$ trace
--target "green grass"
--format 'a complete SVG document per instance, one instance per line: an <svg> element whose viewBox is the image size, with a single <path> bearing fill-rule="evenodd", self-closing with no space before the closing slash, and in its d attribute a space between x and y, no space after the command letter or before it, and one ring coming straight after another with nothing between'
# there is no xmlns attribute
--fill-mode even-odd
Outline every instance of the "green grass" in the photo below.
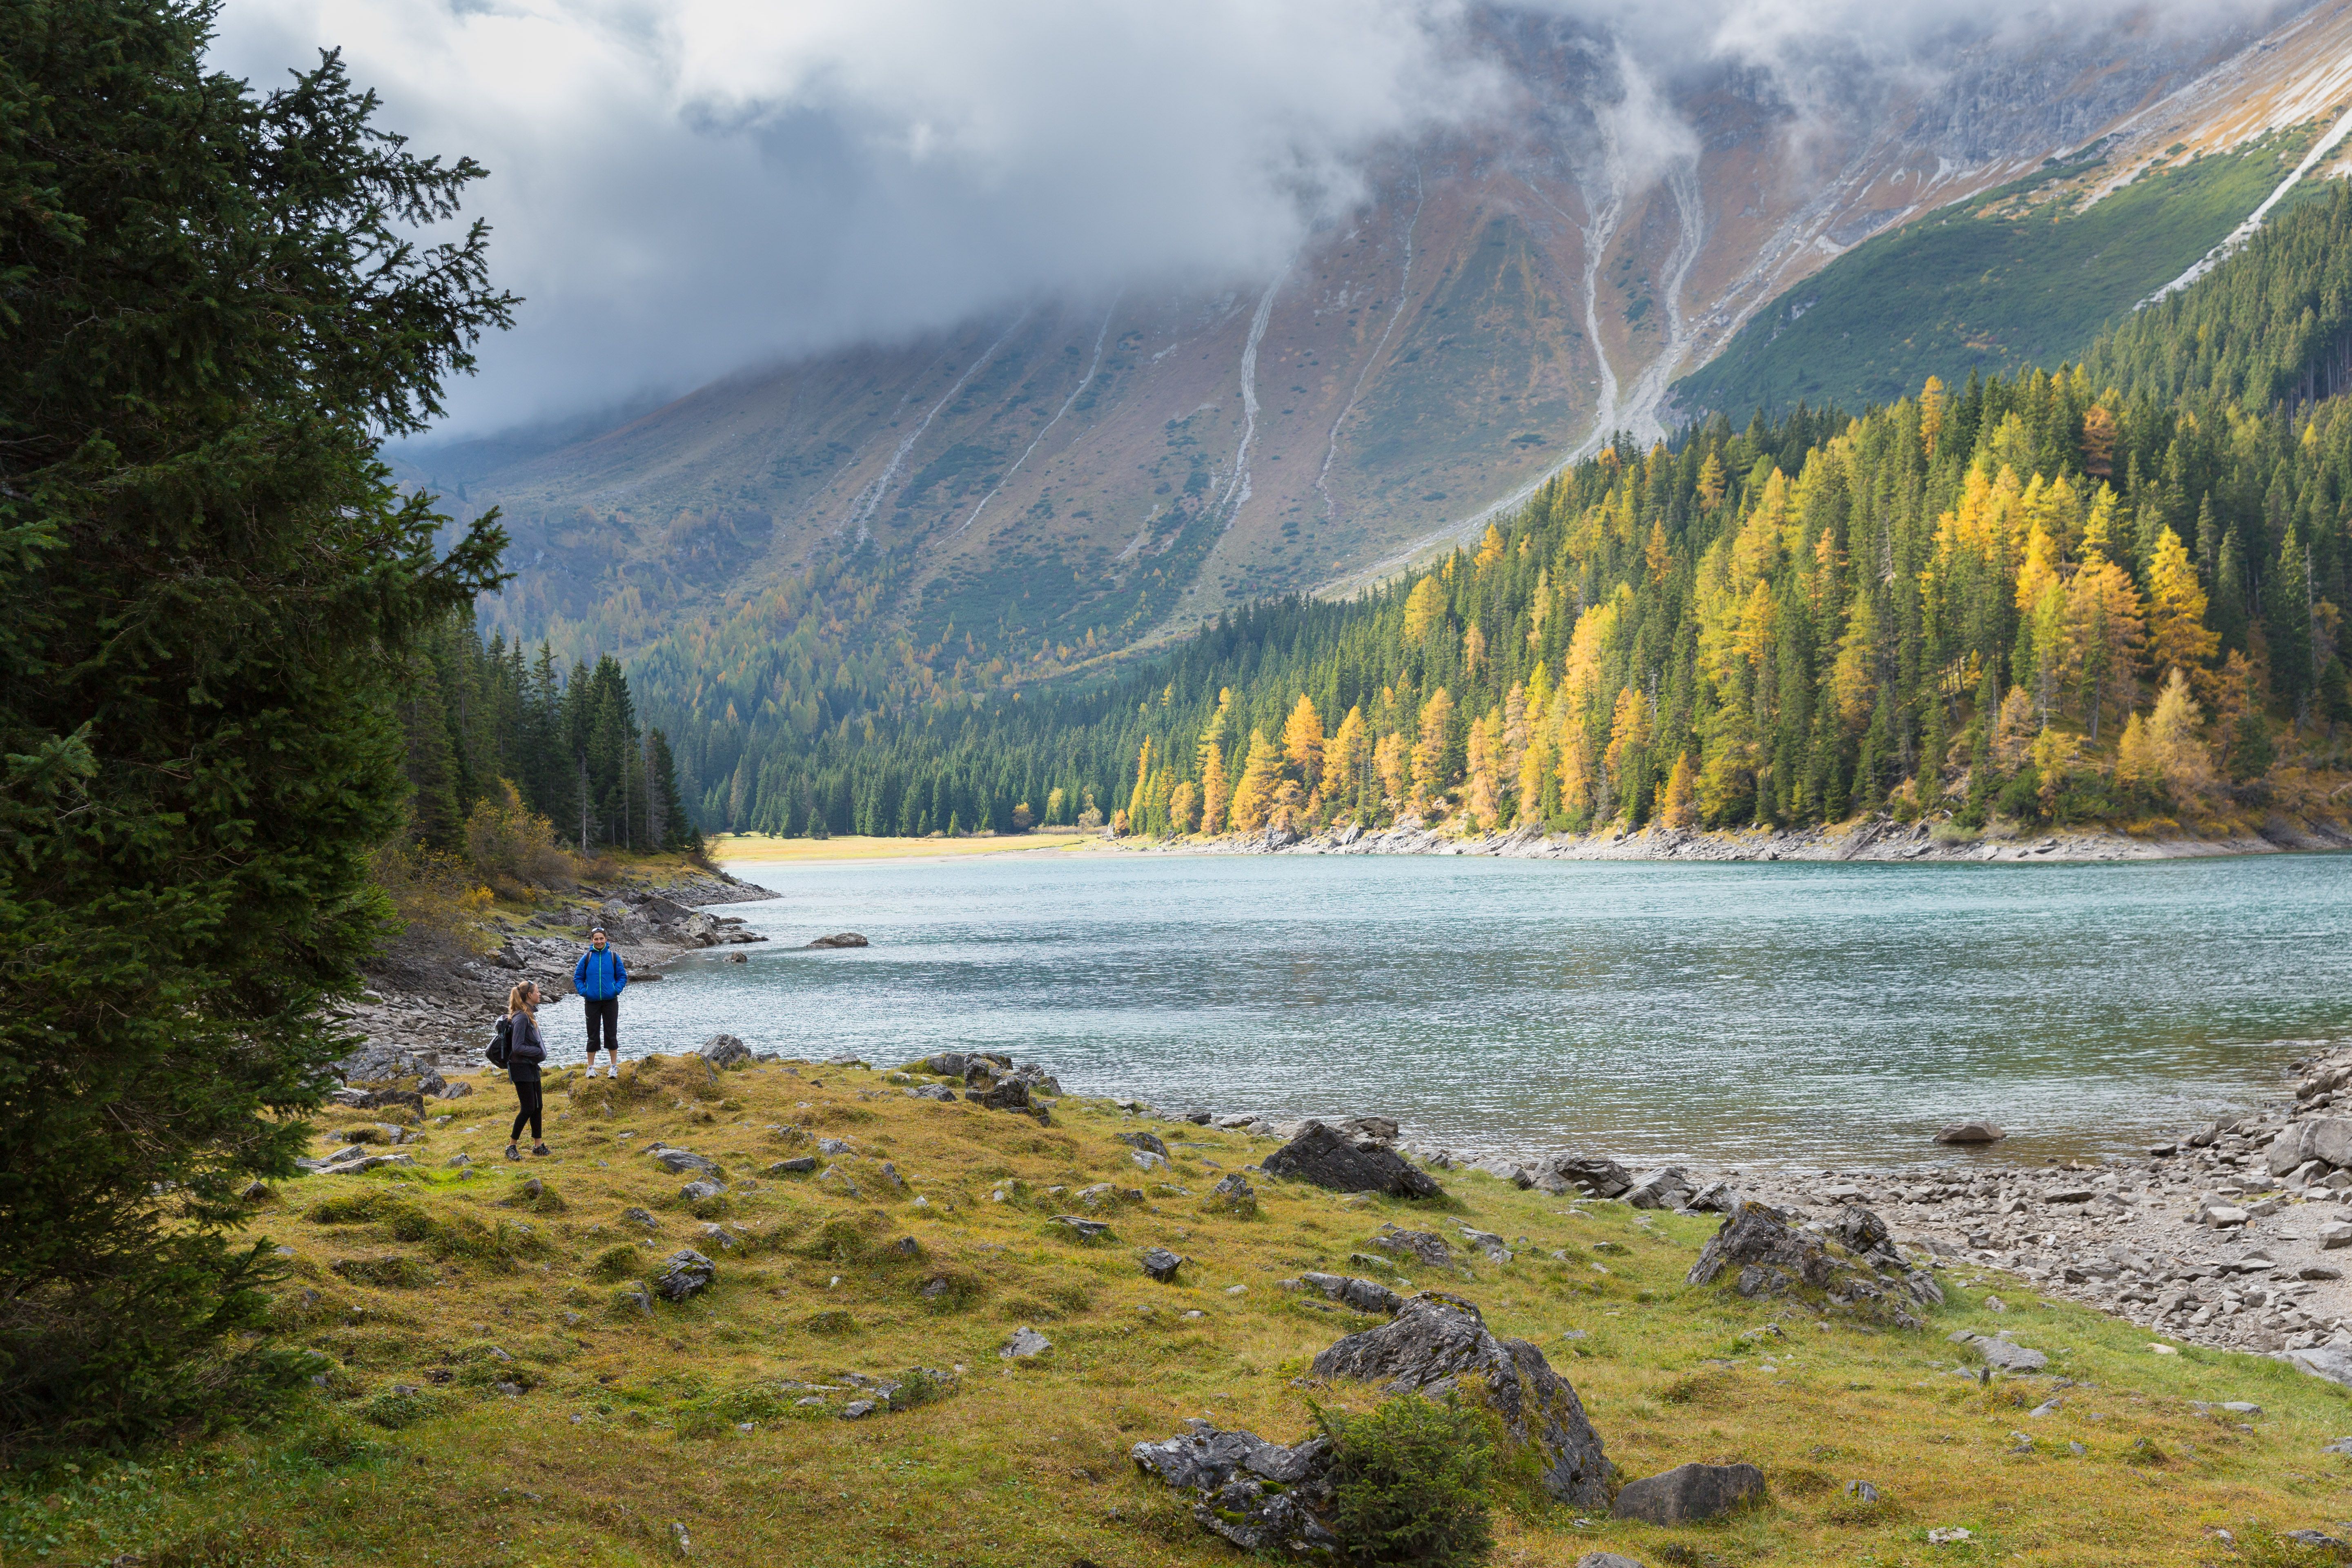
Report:
<svg viewBox="0 0 2352 1568"><path fill-rule="evenodd" d="M1738 424L1759 405L1771 416L1801 401L1853 411L1916 393L1932 373L1957 390L1973 367L1989 374L2077 361L2105 324L2168 281L2225 237L2290 172L2318 129L2309 124L2273 133L2231 154L2206 156L2175 169L2147 173L2080 213L2070 210L2083 185L2105 173L2095 162L2056 164L1991 193L1932 213L1841 256L1758 312L1715 360L1675 384L1681 407L1725 411ZM2307 178L2275 212L2325 191L2321 182Z"/></svg>
<svg viewBox="0 0 2352 1568"><path fill-rule="evenodd" d="M169 1450L0 1471L0 1563L93 1564L140 1552L142 1568L268 1568L314 1563L644 1565L678 1562L674 1526L688 1532L695 1562L826 1567L1187 1568L1237 1561L1127 1458L1199 1415L1287 1442L1379 1402L1375 1389L1301 1384L1315 1352L1371 1321L1277 1288L1303 1269L1370 1273L1348 1262L1384 1221L1450 1233L1457 1217L1511 1240L1517 1257L1453 1277L1408 1266L1405 1278L1475 1301L1497 1332L1534 1341L1574 1386L1627 1479L1691 1460L1756 1462L1769 1477L1770 1503L1718 1525L1664 1530L1578 1518L1517 1489L1497 1499L1496 1563L1547 1568L1608 1548L1646 1563L2145 1564L2226 1560L2209 1526L2252 1542L2352 1515L2352 1465L2319 1447L2352 1431L2352 1395L2269 1360L2190 1348L2158 1356L2143 1331L1990 1275L1912 1332L1681 1282L1714 1221L1524 1194L1480 1174L1446 1173L1447 1198L1412 1205L1261 1180L1255 1213L1213 1214L1199 1202L1217 1178L1269 1151L1238 1134L1163 1127L1175 1168L1145 1174L1113 1135L1133 1122L1108 1106L1066 1100L1049 1129L1013 1114L907 1098L886 1073L756 1068L715 1078L688 1059L652 1059L612 1087L571 1074L550 1080L551 1158L460 1175L443 1162L499 1145L504 1085L487 1081L424 1140L415 1171L309 1179L267 1225L295 1255L278 1305L281 1332L319 1354L322 1384L295 1418L271 1430L194 1436ZM657 1137L711 1155L735 1174L730 1250L709 1240L642 1148ZM718 1260L717 1287L688 1304L615 1311L612 1280L634 1254L635 1280L687 1245ZM1984 1384L1953 1374L1957 1327L2003 1328L2053 1356L2053 1375ZM856 1199L796 1178L741 1180L814 1136L849 1138ZM1113 1235L1087 1245L1053 1223L1080 1187L1108 1180L1146 1194L1103 1209ZM920 1366L951 1373L860 1422L837 1417L858 1378L900 1380ZM405 1258L433 1273L421 1286L353 1279L335 1262ZM1134 1255L1157 1243L1192 1258L1172 1286L1144 1278ZM995 1352L1020 1324L1047 1334L1052 1352L1017 1364ZM505 1206L534 1174L567 1204L551 1216ZM2234 1398L2265 1406L2247 1426L2189 1405ZM528 1223L533 1250L479 1243ZM1928 1547L1928 1529L1971 1530L1966 1547ZM2243 1562L2295 1562L2291 1546L2250 1550ZM1850 1479L1882 1489L1873 1508L1843 1494ZM652 1235L621 1217L633 1205L656 1215Z"/></svg>

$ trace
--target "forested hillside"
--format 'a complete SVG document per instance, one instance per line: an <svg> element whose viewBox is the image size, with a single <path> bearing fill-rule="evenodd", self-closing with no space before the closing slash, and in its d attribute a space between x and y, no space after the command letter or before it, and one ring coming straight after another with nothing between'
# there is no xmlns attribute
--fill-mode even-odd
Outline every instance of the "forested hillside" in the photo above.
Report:
<svg viewBox="0 0 2352 1568"><path fill-rule="evenodd" d="M614 658L564 670L544 645L531 657L519 642L481 641L469 611L439 621L408 655L401 706L412 798L409 829L415 838L435 850L458 847L470 813L483 801L503 807L505 788L512 785L518 805L551 821L559 834L586 854L604 846L640 850L699 848L699 835L678 796L675 765L666 735L640 724L627 679Z"/></svg>
<svg viewBox="0 0 2352 1568"><path fill-rule="evenodd" d="M2036 819L2127 816L2257 798L2276 768L2334 763L2352 703L2337 647L2352 465L2352 410L2333 393L2347 345L2352 202L2342 191L2290 216L2198 286L2129 321L2076 367L1926 389L1857 419L1807 410L1738 432L1720 416L1671 447L1612 449L1556 479L1517 516L1427 573L1347 605L1286 599L1233 616L1108 688L872 705L862 685L809 682L810 723L740 765L705 823L779 832L915 833L1078 820L1089 807L1139 832L1244 830L1270 822L1448 815L1473 826L1804 823L1874 809Z"/></svg>

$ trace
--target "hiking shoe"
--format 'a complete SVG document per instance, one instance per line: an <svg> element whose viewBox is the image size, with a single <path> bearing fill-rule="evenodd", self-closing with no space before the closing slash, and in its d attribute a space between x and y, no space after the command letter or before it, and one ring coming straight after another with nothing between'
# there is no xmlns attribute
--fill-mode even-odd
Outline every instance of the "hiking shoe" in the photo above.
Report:
<svg viewBox="0 0 2352 1568"><path fill-rule="evenodd" d="M510 1142L506 1148L505 1156L508 1160L520 1160L521 1156L518 1145Z"/></svg>
<svg viewBox="0 0 2352 1568"><path fill-rule="evenodd" d="M536 1142L530 1152L533 1156L548 1156L551 1154L551 1151L542 1142Z"/></svg>

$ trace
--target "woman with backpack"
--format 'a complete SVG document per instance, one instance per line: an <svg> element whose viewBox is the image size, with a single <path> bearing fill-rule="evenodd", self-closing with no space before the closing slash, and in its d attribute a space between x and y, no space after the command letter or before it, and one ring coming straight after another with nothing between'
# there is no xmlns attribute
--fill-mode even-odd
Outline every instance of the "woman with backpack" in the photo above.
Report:
<svg viewBox="0 0 2352 1568"><path fill-rule="evenodd" d="M509 992L506 1066L518 1095L519 1110L511 1128L506 1158L520 1160L519 1140L527 1122L534 1139L533 1156L545 1156L551 1153L543 1142L541 1065L546 1055L534 1014L541 995L534 984L525 980Z"/></svg>

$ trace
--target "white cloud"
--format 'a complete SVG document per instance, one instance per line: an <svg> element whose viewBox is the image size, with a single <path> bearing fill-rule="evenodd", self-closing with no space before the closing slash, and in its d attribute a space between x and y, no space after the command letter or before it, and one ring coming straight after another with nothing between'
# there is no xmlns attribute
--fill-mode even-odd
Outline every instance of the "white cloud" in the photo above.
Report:
<svg viewBox="0 0 2352 1568"><path fill-rule="evenodd" d="M481 427L701 380L765 358L943 326L1027 297L1255 277L1276 268L1317 216L1355 201L1365 160L1384 143L1456 121L1492 96L1486 67L1462 50L1454 0L1120 0L1084 5L1045 0L803 0L788 5L703 0L230 0L214 59L262 87L324 45L340 46L355 79L383 93L383 121L427 152L471 154L491 169L472 206L491 221L497 280L528 298L516 330L485 349L482 376L453 389L453 428Z"/></svg>
<svg viewBox="0 0 2352 1568"><path fill-rule="evenodd" d="M1381 148L1475 119L1509 100L1462 0L227 0L214 59L263 87L331 44L385 101L382 121L426 152L472 155L491 169L472 206L493 223L496 279L528 298L516 330L485 347L481 376L452 388L452 431L479 430L685 387L756 362L947 326L1019 301L1129 288L1246 281L1271 274L1318 218L1353 204ZM1732 63L1769 73L1801 109L1852 107L1894 77L1933 75L1965 44L2086 36L2121 22L2160 28L2244 20L2273 0L2177 0L2151 10L2119 0L1984 0L1962 12L1924 0L1527 0L1614 54L1620 102L1593 106L1630 172L1644 178L1696 148L1670 98L1693 71Z"/></svg>

